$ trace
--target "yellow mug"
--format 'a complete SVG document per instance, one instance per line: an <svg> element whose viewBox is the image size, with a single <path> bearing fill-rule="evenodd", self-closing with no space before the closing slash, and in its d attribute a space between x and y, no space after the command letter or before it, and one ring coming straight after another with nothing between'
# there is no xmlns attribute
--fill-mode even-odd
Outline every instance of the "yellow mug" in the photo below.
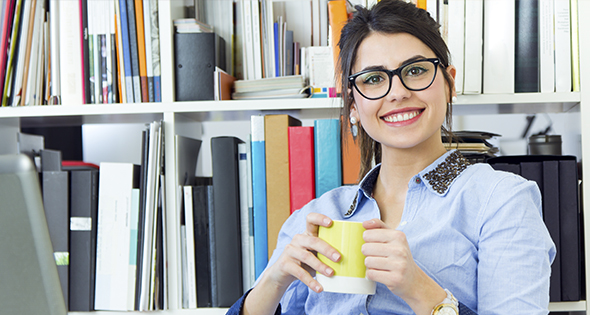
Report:
<svg viewBox="0 0 590 315"><path fill-rule="evenodd" d="M328 228L320 226L318 230L318 236L340 252L341 258L338 262L334 262L322 254L318 254L318 259L334 270L334 275L329 278L319 273L316 274L316 280L323 286L324 291L331 292L358 294L375 294L376 288L376 283L366 278L366 267L364 263L365 257L361 252L361 248L364 243L363 236L364 229L361 222L333 220L333 224Z"/></svg>

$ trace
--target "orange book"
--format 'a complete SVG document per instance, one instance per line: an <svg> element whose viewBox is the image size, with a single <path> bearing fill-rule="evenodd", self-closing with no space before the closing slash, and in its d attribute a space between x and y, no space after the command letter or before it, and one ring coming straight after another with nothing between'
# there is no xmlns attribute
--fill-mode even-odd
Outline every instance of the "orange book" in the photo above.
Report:
<svg viewBox="0 0 590 315"><path fill-rule="evenodd" d="M347 132L343 132L341 137L342 159L342 181L344 185L353 185L359 183L360 163L360 149L357 142L356 143L349 129ZM341 126L347 122L341 120Z"/></svg>
<svg viewBox="0 0 590 315"><path fill-rule="evenodd" d="M416 5L419 8L426 10L427 8L427 0L417 0Z"/></svg>
<svg viewBox="0 0 590 315"><path fill-rule="evenodd" d="M346 0L330 0L328 3L328 9L329 23L331 28L331 32L330 36L334 59L334 67L336 74L340 72L338 64L339 49L338 45L339 39L340 41L341 30L348 20L348 17L346 5ZM340 82L336 82L337 93L340 93ZM337 74L336 78L340 78Z"/></svg>
<svg viewBox="0 0 590 315"><path fill-rule="evenodd" d="M145 44L143 12L143 0L134 0L135 8L136 25L137 29L137 34L139 65L140 78L141 88L141 94L142 102L149 102L149 96L147 72L146 63L146 57Z"/></svg>
<svg viewBox="0 0 590 315"><path fill-rule="evenodd" d="M276 115L265 115L265 141L266 173L267 203L267 223L268 253L269 259L276 247L278 235L281 227L290 214L290 190L289 165L288 126L301 126L301 121L293 117L286 114L280 114Z"/></svg>

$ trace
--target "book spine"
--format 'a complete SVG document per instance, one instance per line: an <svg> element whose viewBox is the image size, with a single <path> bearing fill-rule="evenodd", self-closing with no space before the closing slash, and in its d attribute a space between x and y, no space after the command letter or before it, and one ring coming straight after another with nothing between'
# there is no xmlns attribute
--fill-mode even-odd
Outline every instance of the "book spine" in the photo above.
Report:
<svg viewBox="0 0 590 315"><path fill-rule="evenodd" d="M11 97L12 93L11 89L13 77L14 63L16 62L17 46L19 35L19 29L22 12L22 6L23 0L17 0L12 27L12 33L10 37L10 45L8 55L4 85L2 97L2 106L11 106Z"/></svg>
<svg viewBox="0 0 590 315"><path fill-rule="evenodd" d="M457 68L455 79L455 90L458 95L463 93L464 74L465 70L464 64L465 52L465 10L466 0L448 0L449 24L448 46L451 53L451 58L452 62Z"/></svg>
<svg viewBox="0 0 590 315"><path fill-rule="evenodd" d="M147 78L146 55L145 35L144 25L143 4L143 0L133 0L135 4L135 18L137 30L137 35L136 33L138 52L139 68L139 72L141 88L141 102L149 102Z"/></svg>
<svg viewBox="0 0 590 315"><path fill-rule="evenodd" d="M580 90L580 79L579 40L578 8L578 0L570 0L571 29L571 42L572 74L572 91L579 92Z"/></svg>
<svg viewBox="0 0 590 315"><path fill-rule="evenodd" d="M187 286L188 308L192 309L197 307L197 294L196 269L196 259L197 255L195 242L196 240L195 230L196 232L194 213L196 211L194 201L194 194L192 186L183 186L184 198L184 210L186 230L186 254L187 278L186 280Z"/></svg>
<svg viewBox="0 0 590 315"><path fill-rule="evenodd" d="M98 199L98 171L94 170L71 170L70 175L70 262L69 293L69 311L94 311L95 268L96 262L96 234Z"/></svg>
<svg viewBox="0 0 590 315"><path fill-rule="evenodd" d="M41 172L42 179L41 183L43 203L50 237L54 252L62 291L65 300L65 304L69 305L69 251L70 247L69 238L69 209L68 205L69 193L68 187L69 187L68 173L64 171L45 171Z"/></svg>
<svg viewBox="0 0 590 315"><path fill-rule="evenodd" d="M470 0L465 2L465 25L469 25L465 29L465 46L464 67L463 94L481 94L482 88L482 62L483 64L482 56L483 52L482 48L483 42L483 0ZM427 3L429 8L430 2Z"/></svg>
<svg viewBox="0 0 590 315"><path fill-rule="evenodd" d="M252 138L251 142L252 162L252 187L254 232L255 266L255 276L258 278L266 266L268 261L268 247L267 214L266 170L265 133L264 116L251 116L251 132Z"/></svg>
<svg viewBox="0 0 590 315"><path fill-rule="evenodd" d="M215 226L215 260L216 270L218 307L229 307L242 296L243 292L241 259L235 259L242 256L241 249L240 204L239 191L238 144L244 142L235 137L213 137L211 141L211 147L213 182L213 191L215 210L214 216Z"/></svg>
<svg viewBox="0 0 590 315"><path fill-rule="evenodd" d="M82 74L83 80L82 82L84 101L85 104L91 104L90 74L90 60L89 41L88 18L88 0L79 0L80 12L80 22L81 26L80 33L80 40L82 55Z"/></svg>
<svg viewBox="0 0 590 315"><path fill-rule="evenodd" d="M561 277L562 301L578 301L582 298L583 276L581 259L582 251L581 237L580 233L581 229L579 198L579 192L577 162L574 158L573 160L559 160L559 213L561 252L557 252L561 257Z"/></svg>
<svg viewBox="0 0 590 315"><path fill-rule="evenodd" d="M117 70L117 81L118 95L116 94L118 98L118 103L127 103L125 80L124 62L123 49L123 45L121 29L121 16L119 0L115 0L115 22L116 58L116 62L115 66Z"/></svg>
<svg viewBox="0 0 590 315"><path fill-rule="evenodd" d="M212 274L211 267L210 242L209 240L211 231L210 229L209 216L213 214L214 209L209 209L211 204L209 198L209 191L212 191L212 185L204 185L202 186L194 186L193 189L194 225L196 260L196 283L197 305L199 308L204 307L213 307L212 303L211 292L212 294L211 279Z"/></svg>
<svg viewBox="0 0 590 315"><path fill-rule="evenodd" d="M359 180L361 160L360 147L352 133L351 130L347 130L347 132L342 131L341 137L342 165L342 183L345 185L352 185L357 184ZM340 124L349 123L344 120L343 119ZM340 129L344 130L344 126Z"/></svg>
<svg viewBox="0 0 590 315"><path fill-rule="evenodd" d="M542 198L543 206L543 218L548 231L556 247L557 253L561 252L560 238L559 191L559 161L553 160L542 162L543 182ZM557 254L551 266L550 289L550 301L555 302L561 301L561 293L562 289L561 278L561 259L560 254Z"/></svg>
<svg viewBox="0 0 590 315"><path fill-rule="evenodd" d="M137 264L138 236L138 229L140 209L140 188L133 188L131 192L131 198L129 232L129 244L128 267L128 278L127 282L128 286L127 297L127 310L130 311L134 310L135 303L136 283Z"/></svg>
<svg viewBox="0 0 590 315"><path fill-rule="evenodd" d="M516 37L515 48L515 92L519 93L526 92L539 92L539 32L538 2L534 0L520 0L516 2L516 28L515 33Z"/></svg>
<svg viewBox="0 0 590 315"><path fill-rule="evenodd" d="M8 0L1 3L5 7L3 12L4 14L2 18L2 32L0 36L0 98L2 94L3 96L7 61L10 55L8 54L10 43L10 36L12 33L12 22L14 17L16 0Z"/></svg>
<svg viewBox="0 0 590 315"><path fill-rule="evenodd" d="M143 2L144 39L145 45L145 52L147 91L147 95L148 97L147 102L154 102L153 72L152 47L152 30L151 15L152 11L150 5L151 0L142 0Z"/></svg>
<svg viewBox="0 0 590 315"><path fill-rule="evenodd" d="M348 17L345 0L332 0L327 3L328 12L329 24L331 31L330 35L331 37L331 44L334 62L334 66L337 66L338 62L338 58L340 51L338 44L342 28L347 21ZM338 83L336 86L339 87Z"/></svg>
<svg viewBox="0 0 590 315"><path fill-rule="evenodd" d="M489 94L498 93L514 93L514 63L515 58L514 54L515 22L515 0L495 0L493 1L484 1L484 45L483 60L484 64L483 75L483 93ZM497 66L502 63L502 67Z"/></svg>
<svg viewBox="0 0 590 315"><path fill-rule="evenodd" d="M120 11L121 37L122 41L123 61L123 68L125 79L126 102L130 103L134 103L133 76L131 66L130 42L129 33L129 27L126 0L118 0Z"/></svg>
<svg viewBox="0 0 590 315"><path fill-rule="evenodd" d="M251 286L254 282L251 271L254 267L251 263L250 235L253 233L250 229L251 226L248 203L248 180L248 169L247 146L251 144L248 142L238 144L239 193L240 205L240 218L241 240L242 263L243 289L245 293Z"/></svg>
<svg viewBox="0 0 590 315"><path fill-rule="evenodd" d="M140 79L139 52L138 54L138 41L137 39L138 35L135 18L135 11L134 0L120 0L126 2L127 6L128 20L129 38L129 42L131 61L131 67L133 82L134 102L138 103L142 102L142 93Z"/></svg>
<svg viewBox="0 0 590 315"><path fill-rule="evenodd" d="M570 18L570 0L554 0L554 13L555 57L555 92L572 92L571 51L571 41Z"/></svg>
<svg viewBox="0 0 590 315"><path fill-rule="evenodd" d="M160 47L159 31L158 12L158 0L150 0L150 4L151 16L150 20L151 26L151 44L152 60L153 76L154 102L161 102L161 86L160 82L161 78Z"/></svg>
<svg viewBox="0 0 590 315"><path fill-rule="evenodd" d="M290 212L291 214L305 205L315 197L315 187L314 132L313 127L302 127L288 127L289 141L289 168L290 190Z"/></svg>
<svg viewBox="0 0 590 315"><path fill-rule="evenodd" d="M251 25L251 30L253 53L254 79L259 79L263 78L262 54L261 49L261 44L260 15L260 11L259 0L250 0L251 4L251 16L252 20Z"/></svg>
<svg viewBox="0 0 590 315"><path fill-rule="evenodd" d="M554 0L546 0L542 1L538 1L539 11L539 63L540 91L543 93L551 93L555 92L555 74L554 37L554 19L553 15L554 9Z"/></svg>
<svg viewBox="0 0 590 315"><path fill-rule="evenodd" d="M265 137L267 201L268 257L270 257L276 246L279 232L281 227L290 214L289 162L288 139L288 126L301 126L301 121L291 116L284 114L277 115L268 115L264 116L265 122Z"/></svg>
<svg viewBox="0 0 590 315"><path fill-rule="evenodd" d="M315 162L316 198L318 198L324 193L341 185L342 181L341 152L341 140L339 123L339 119L320 119L314 121L314 134Z"/></svg>

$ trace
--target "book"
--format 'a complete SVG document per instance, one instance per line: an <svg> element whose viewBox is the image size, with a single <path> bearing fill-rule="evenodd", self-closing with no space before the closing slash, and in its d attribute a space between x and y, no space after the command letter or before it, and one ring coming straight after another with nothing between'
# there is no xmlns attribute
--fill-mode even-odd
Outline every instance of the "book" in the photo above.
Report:
<svg viewBox="0 0 590 315"><path fill-rule="evenodd" d="M252 172L248 169L251 167L248 148L250 145L250 140L238 144L238 160L239 179L240 213L241 244L242 260L243 291L246 292L253 286L255 279L254 254L254 244L253 225L252 220L253 216L251 212L252 209L249 205L251 190L248 184L251 180L249 173Z"/></svg>
<svg viewBox="0 0 590 315"><path fill-rule="evenodd" d="M259 0L248 0L251 5L251 9L250 13L251 17L251 25L250 23L252 41L251 45L253 49L252 54L253 58L253 62L254 76L252 79L259 79L263 78L263 63L261 47L261 29L260 24L261 20L260 13L260 5Z"/></svg>
<svg viewBox="0 0 590 315"><path fill-rule="evenodd" d="M276 247L279 232L281 227L290 214L290 189L288 135L288 127L293 126L301 126L301 121L294 117L286 114L264 115L264 121L266 169L267 222L268 254L269 258Z"/></svg>
<svg viewBox="0 0 590 315"><path fill-rule="evenodd" d="M541 161L542 165L543 191L542 189L543 212L543 218L558 253L561 253L560 238L560 224L559 220L560 216L559 209L559 161L554 160ZM556 302L561 301L561 294L562 290L561 285L561 259L560 254L557 254L551 266L550 289L550 301Z"/></svg>
<svg viewBox="0 0 590 315"><path fill-rule="evenodd" d="M137 269L137 255L138 245L139 221L141 193L139 188L133 188L131 194L131 204L129 238L129 265L128 280L127 305L127 310L134 310L135 306L136 283Z"/></svg>
<svg viewBox="0 0 590 315"><path fill-rule="evenodd" d="M538 1L532 0L516 0L516 18L515 33L516 37L515 48L515 93L532 92L539 92L539 19L538 12L539 6Z"/></svg>
<svg viewBox="0 0 590 315"><path fill-rule="evenodd" d="M10 44L8 48L8 54L6 63L6 67L3 91L2 98L2 106L11 106L12 104L11 100L12 92L13 77L14 65L16 62L17 47L19 35L19 29L23 4L23 0L17 0L14 12L14 18L12 22L11 33L9 40Z"/></svg>
<svg viewBox="0 0 590 315"><path fill-rule="evenodd" d="M64 167L69 173L70 189L69 193L70 199L69 237L70 241L70 266L69 289L69 311L94 311L95 270L96 262L97 222L98 200L98 169L91 167L84 169L69 169Z"/></svg>
<svg viewBox="0 0 590 315"><path fill-rule="evenodd" d="M161 82L160 84L161 76L160 47L159 25L158 16L158 0L149 0L150 4L150 19L149 19L151 26L151 54L153 77L153 84L154 102L161 102Z"/></svg>
<svg viewBox="0 0 590 315"><path fill-rule="evenodd" d="M267 207L266 188L266 161L264 116L254 114L251 118L251 149L252 171L253 224L254 231L255 267L255 277L258 278L267 265L268 259Z"/></svg>
<svg viewBox="0 0 590 315"><path fill-rule="evenodd" d="M29 91L26 90L30 84L31 74L33 70L31 67L31 63L37 59L34 56L38 49L36 49L38 38L38 26L36 31L35 24L39 25L40 21L36 22L38 20L38 16L37 12L40 12L41 5L37 6L37 0L31 0L31 7L28 20L22 23L28 23L28 33L26 38L24 62L23 69L22 87L18 96L19 98L17 105L23 106L28 104L27 96Z"/></svg>
<svg viewBox="0 0 590 315"><path fill-rule="evenodd" d="M80 38L81 21L80 14L80 5L78 1L62 1L59 6L60 16L60 33L59 37L60 49L60 57L61 103L64 105L79 105L84 103L85 97L83 88L82 55L83 57L82 45Z"/></svg>
<svg viewBox="0 0 590 315"><path fill-rule="evenodd" d="M193 186L187 185L183 186L184 206L184 218L186 229L186 269L187 267L186 280L187 308L193 309L197 307L197 290L196 267L196 263L195 256L196 258L195 242L196 238L195 233L195 224L194 213L195 209L193 203Z"/></svg>
<svg viewBox="0 0 590 315"><path fill-rule="evenodd" d="M27 52L31 52L27 48L27 44L32 35L29 31L30 25L33 18L31 18L31 12L34 12L34 8L30 8L33 6L33 1L25 1L23 4L18 40L17 45L17 52L14 68L14 72L12 80L11 95L10 104L13 106L21 106L21 100L23 84L23 79L25 71L25 66L29 64L26 58Z"/></svg>
<svg viewBox="0 0 590 315"><path fill-rule="evenodd" d="M41 183L43 203L50 237L53 248L55 258L62 291L67 306L69 303L69 250L70 246L69 241L69 220L70 216L68 204L69 193L68 186L69 188L68 173L60 169L44 170L41 173Z"/></svg>
<svg viewBox="0 0 590 315"><path fill-rule="evenodd" d="M229 1L205 0L205 22L213 27L215 31L225 42L225 63L226 67L224 70L229 74L237 77L236 71L234 68L234 59L237 58L239 42L236 37L237 33L235 29L234 19L238 17L237 2Z"/></svg>
<svg viewBox="0 0 590 315"><path fill-rule="evenodd" d="M131 62L131 67L133 82L133 87L134 97L133 102L138 103L142 102L142 94L140 76L140 70L139 49L138 38L141 34L139 33L137 28L135 7L134 2L136 0L119 0L125 2L127 6L128 27L129 33L129 42ZM128 102L132 102L129 99Z"/></svg>
<svg viewBox="0 0 590 315"><path fill-rule="evenodd" d="M141 102L149 102L149 95L147 74L146 53L145 33L144 24L143 0L133 0L135 9L135 17L137 36L138 57L139 65L139 76L141 88Z"/></svg>
<svg viewBox="0 0 590 315"><path fill-rule="evenodd" d="M195 246L196 278L197 287L196 291L197 307L209 307L213 306L212 297L212 278L217 276L211 272L211 265L212 261L210 252L211 240L215 236L210 234L210 223L209 218L214 216L214 208L210 208L213 204L211 199L213 190L211 183L211 178L208 178L208 183L204 183L193 187L193 210Z"/></svg>
<svg viewBox="0 0 590 315"><path fill-rule="evenodd" d="M82 67L83 82L82 82L84 101L83 99L84 104L91 104L91 93L92 91L90 85L90 61L92 57L90 54L89 45L89 29L88 6L89 8L88 0L79 0L80 12L80 19L81 27L79 32L82 55L81 57Z"/></svg>
<svg viewBox="0 0 590 315"><path fill-rule="evenodd" d="M214 76L214 100L231 100L232 98L231 92L233 87L233 85L236 79L232 76L218 67L215 67Z"/></svg>
<svg viewBox="0 0 590 315"><path fill-rule="evenodd" d="M334 188L339 187L342 183L341 145L340 123L338 119L319 119L314 121L315 172L315 182L316 192L315 197L318 198L326 192Z"/></svg>
<svg viewBox="0 0 590 315"><path fill-rule="evenodd" d="M570 0L554 0L554 20L555 74L555 92L572 92L572 76L571 41Z"/></svg>
<svg viewBox="0 0 590 315"><path fill-rule="evenodd" d="M131 163L117 163L101 162L100 167L100 172L98 196L98 214L97 237L95 304L95 310L114 310L125 311L129 310L129 305L132 301L128 301L129 281L130 274L129 265L130 248L132 189L139 187L139 166Z"/></svg>
<svg viewBox="0 0 590 315"><path fill-rule="evenodd" d="M570 0L571 32L571 54L572 64L571 66L572 70L572 91L580 91L580 71L579 62L580 64L579 55L579 34L578 11L578 0Z"/></svg>
<svg viewBox="0 0 590 315"><path fill-rule="evenodd" d="M175 76L175 92L177 101L214 100L214 76L215 66L225 71L225 41L215 33L175 33L174 38Z"/></svg>
<svg viewBox="0 0 590 315"><path fill-rule="evenodd" d="M89 103L94 104L99 103L99 94L100 88L98 79L99 75L98 66L98 42L96 21L97 17L95 15L87 13L88 27L88 38L87 42L88 46L88 63L89 61L88 69L89 71L87 84L89 89L90 99ZM87 12L96 12L97 8L97 3L90 0L87 4Z"/></svg>
<svg viewBox="0 0 590 315"><path fill-rule="evenodd" d="M514 93L514 84L515 40L515 0L496 0L494 1L484 1L484 33L483 56L483 93L487 94L502 93Z"/></svg>
<svg viewBox="0 0 590 315"><path fill-rule="evenodd" d="M467 68L464 66L466 43L465 45L466 31L466 16L465 14L466 0L448 0L448 17L449 25L448 23L449 30L447 42L451 55L452 64L457 68L455 79L455 90L457 94L463 94L464 74ZM470 69L466 71L472 71Z"/></svg>
<svg viewBox="0 0 590 315"><path fill-rule="evenodd" d="M359 182L361 159L360 148L358 143L350 130L346 132L342 131L341 139L342 163L342 184L347 185L353 185ZM343 119L340 122L341 124L346 123Z"/></svg>
<svg viewBox="0 0 590 315"><path fill-rule="evenodd" d="M333 60L334 69L338 69L338 58L340 50L338 45L340 38L341 30L348 20L348 16L346 6L346 0L331 0L327 2L328 7L328 11L329 25L331 30L330 37L330 47L332 48ZM337 90L340 85L336 83Z"/></svg>
<svg viewBox="0 0 590 315"><path fill-rule="evenodd" d="M544 1L538 1L539 23L539 70L540 92L545 93L551 93L555 92L555 55L554 14L554 0L546 0Z"/></svg>
<svg viewBox="0 0 590 315"><path fill-rule="evenodd" d="M315 198L315 183L314 138L314 130L312 126L297 126L288 128L289 160L290 199L290 214L302 207L310 201Z"/></svg>
<svg viewBox="0 0 590 315"><path fill-rule="evenodd" d="M560 245L561 253L557 252L561 257L561 301L577 301L582 298L583 286L582 258L581 229L578 176L577 163L575 157L570 157L570 159L559 161L559 203Z"/></svg>
<svg viewBox="0 0 590 315"><path fill-rule="evenodd" d="M148 102L154 102L154 84L153 80L154 74L153 75L152 44L152 20L151 16L152 12L150 0L141 0L143 3L143 15L144 33L145 53L146 73L147 89Z"/></svg>
<svg viewBox="0 0 590 315"><path fill-rule="evenodd" d="M215 258L211 263L216 265L216 280L217 304L213 307L229 307L243 295L243 282L241 252L241 235L239 183L238 150L238 144L244 142L238 138L225 136L211 138L212 176L213 195L215 208L214 216Z"/></svg>
<svg viewBox="0 0 590 315"><path fill-rule="evenodd" d="M119 7L118 25L120 25L119 31L120 35L120 42L121 46L119 48L123 58L121 59L122 69L121 74L124 78L122 85L125 88L120 90L125 92L121 99L127 103L133 103L134 99L133 84L133 77L131 67L131 61L129 37L129 32L127 6L124 0L117 0L117 4Z"/></svg>
<svg viewBox="0 0 590 315"><path fill-rule="evenodd" d="M8 0L1 3L3 7L2 14L2 18L1 22L2 32L0 36L0 98L4 92L4 86L6 70L6 65L8 60L10 56L8 53L10 45L10 40L12 32L13 21L15 10L16 0ZM1 98L0 101L1 104Z"/></svg>

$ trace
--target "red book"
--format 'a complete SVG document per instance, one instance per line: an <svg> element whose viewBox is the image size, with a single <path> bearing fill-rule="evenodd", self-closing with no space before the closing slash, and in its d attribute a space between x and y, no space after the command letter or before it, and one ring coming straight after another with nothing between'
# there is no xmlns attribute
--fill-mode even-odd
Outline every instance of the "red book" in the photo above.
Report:
<svg viewBox="0 0 590 315"><path fill-rule="evenodd" d="M289 161L290 185L290 212L292 213L299 209L310 201L315 197L315 183L314 148L314 132L313 127L309 126L305 127L298 126L288 128Z"/></svg>

